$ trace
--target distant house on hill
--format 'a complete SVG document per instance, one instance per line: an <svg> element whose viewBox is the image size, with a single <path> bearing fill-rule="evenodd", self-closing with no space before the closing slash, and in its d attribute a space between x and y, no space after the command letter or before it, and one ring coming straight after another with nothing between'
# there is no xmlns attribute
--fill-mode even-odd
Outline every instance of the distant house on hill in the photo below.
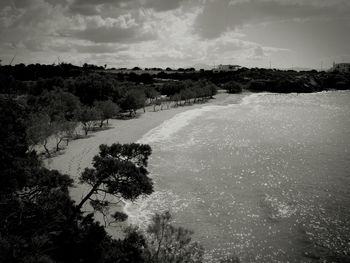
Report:
<svg viewBox="0 0 350 263"><path fill-rule="evenodd" d="M213 71L216 72L221 72L236 71L242 67L238 65L223 65L222 64L218 65L216 68L215 67Z"/></svg>
<svg viewBox="0 0 350 263"><path fill-rule="evenodd" d="M334 63L332 68L331 71L335 71L343 73L350 73L350 63Z"/></svg>

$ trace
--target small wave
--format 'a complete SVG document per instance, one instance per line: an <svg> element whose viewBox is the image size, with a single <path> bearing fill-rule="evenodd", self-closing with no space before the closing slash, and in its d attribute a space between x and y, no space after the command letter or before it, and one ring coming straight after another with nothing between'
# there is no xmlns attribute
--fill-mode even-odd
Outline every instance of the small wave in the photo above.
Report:
<svg viewBox="0 0 350 263"><path fill-rule="evenodd" d="M264 200L263 201L263 207L265 207L270 218L273 219L279 219L288 218L295 214L297 210L296 208L291 205L279 200L275 197L270 196L266 195Z"/></svg>
<svg viewBox="0 0 350 263"><path fill-rule="evenodd" d="M139 143L150 144L156 142L165 140L169 138L174 134L180 130L188 125L190 121L204 113L203 108L198 108L200 109L195 109L176 114L173 118L165 121L160 125L146 133L142 138L137 141Z"/></svg>
<svg viewBox="0 0 350 263"><path fill-rule="evenodd" d="M137 141L138 143L149 144L166 140L191 123L191 121L202 115L206 112L210 112L224 109L234 107L238 105L246 105L251 103L258 97L263 95L263 93L258 94L251 94L243 98L240 104L218 105L209 105L179 113L170 119L165 121L160 125L151 130L145 134L142 138Z"/></svg>
<svg viewBox="0 0 350 263"><path fill-rule="evenodd" d="M126 202L124 209L124 211L128 216L128 220L132 225L137 226L142 230L145 230L149 224L153 215L156 213L162 213L166 211L170 211L172 213L176 213L185 209L191 204L191 200L181 197L171 191L156 191L150 196L145 197L140 199L135 202Z"/></svg>
<svg viewBox="0 0 350 263"><path fill-rule="evenodd" d="M273 93L269 93L263 92L265 93L257 93L251 94L243 98L240 104L241 105L247 105L257 101L258 98L268 94L268 95L275 94Z"/></svg>

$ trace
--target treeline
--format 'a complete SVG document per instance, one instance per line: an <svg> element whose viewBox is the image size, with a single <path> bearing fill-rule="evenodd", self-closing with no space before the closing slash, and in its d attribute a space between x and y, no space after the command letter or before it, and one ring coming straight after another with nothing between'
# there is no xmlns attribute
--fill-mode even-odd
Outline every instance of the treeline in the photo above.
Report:
<svg viewBox="0 0 350 263"><path fill-rule="evenodd" d="M251 68L241 68L236 71L224 72L215 72L212 70L203 70L197 71L193 68L172 70L171 68L162 69L160 68L147 68L143 70L137 67L130 69L108 70L104 67L86 64L80 67L69 64L61 63L57 65L46 65L34 64L28 65L20 64L13 66L0 66L0 83L2 76L10 76L15 81L38 81L41 79L55 78L60 77L65 79L78 77L86 74L97 73L122 82L130 82L136 85L152 85L157 84L160 80L197 81L201 80L211 82L218 86L223 86L228 83L233 81L241 86L242 89L246 89L254 92L259 91L268 91L281 93L296 92L312 92L335 89L350 89L349 73L318 71L314 70L306 71L280 70L273 69ZM24 83L17 83L18 86Z"/></svg>
<svg viewBox="0 0 350 263"><path fill-rule="evenodd" d="M185 74L177 72L172 74L168 74L163 72L158 73L157 77L161 77L163 79L169 79L182 81L187 79L194 80L207 80L222 88L234 93L239 92L244 89L254 92L260 92L265 91L270 92L283 93L298 92L296 93L315 92L327 90L341 90L350 89L350 73L334 72L319 72L315 70L307 71L282 70L254 68L250 69L246 68L241 68L236 71L224 72L214 72L211 70L203 70Z"/></svg>
<svg viewBox="0 0 350 263"><path fill-rule="evenodd" d="M47 157L50 157L52 149L48 148L49 140L54 141L55 145L54 149L56 152L60 150L63 143L68 144L70 140L80 137L79 126L83 131L85 136L94 129L101 128L106 124L108 124L108 120L118 114L120 108L110 100L99 101L99 100L94 101L92 105L83 104L77 96L58 88L49 91L45 90L39 95L35 96L33 95L18 97L16 100L26 107L28 113L27 124L27 141L32 149L37 146L41 146L45 149Z"/></svg>
<svg viewBox="0 0 350 263"><path fill-rule="evenodd" d="M77 76L81 74L82 68L71 64L63 63L57 64L59 65L31 64L27 65L23 64L17 64L13 66L9 65L1 65L0 68L1 74L14 77L14 79L24 81L34 81L40 78L44 78L63 77L65 78L70 77Z"/></svg>
<svg viewBox="0 0 350 263"><path fill-rule="evenodd" d="M108 120L112 118L129 118L135 116L138 109L145 111L146 106L153 105L153 110L162 109L206 101L216 93L216 86L207 81L172 81L154 84L144 84L123 80L114 74L107 74L103 72L89 71L73 77L72 76L65 78L60 76L51 78L40 78L35 81L21 81L12 76L0 74L0 93L4 96L11 96L27 108L29 114L27 122L27 138L31 149L41 147L49 158L53 153L58 151L68 144L70 140L88 135L92 131L96 131L108 126ZM0 67L2 73L4 67Z"/></svg>
<svg viewBox="0 0 350 263"><path fill-rule="evenodd" d="M0 127L0 262L46 263L61 262L105 263L118 262L144 262L148 263L169 262L203 262L203 250L201 246L191 240L192 232L180 227L176 227L171 224L171 217L169 213L154 216L152 222L144 233L132 228L125 229L125 237L121 239L113 239L99 222L94 220L94 214L99 213L108 218L110 224L116 224L127 219L127 215L111 209L112 201L116 198L123 198L127 200L134 200L140 196L152 194L153 190L153 182L148 176L147 165L151 150L150 146L132 143L124 145L116 144L109 146L101 145L99 154L94 157L92 167L84 170L80 176L80 183L85 184L90 188L87 193L77 204L69 197L69 188L74 186L73 180L68 176L54 170L49 170L43 167L35 152L30 150L27 141L27 129L28 109L12 99L0 98L0 118L7 124ZM93 208L93 212L88 214L83 211L88 203ZM101 199L101 195L115 198Z"/></svg>
<svg viewBox="0 0 350 263"><path fill-rule="evenodd" d="M152 103L155 111L156 106L160 106L161 110L165 104L168 109L171 103L174 103L174 107L195 103L199 103L204 102L212 98L217 92L217 87L212 83L204 80L196 81L187 80L185 81L172 81L163 83L154 87L150 87L146 88L146 95L149 100L151 105Z"/></svg>
<svg viewBox="0 0 350 263"><path fill-rule="evenodd" d="M289 93L293 92L302 93L306 93L317 92L327 90L341 90L350 89L350 74L335 72L327 72L307 71L302 72L273 70L259 69L252 69L248 71L237 72L236 78L232 80L242 88L254 92L258 92L263 91L279 93Z"/></svg>

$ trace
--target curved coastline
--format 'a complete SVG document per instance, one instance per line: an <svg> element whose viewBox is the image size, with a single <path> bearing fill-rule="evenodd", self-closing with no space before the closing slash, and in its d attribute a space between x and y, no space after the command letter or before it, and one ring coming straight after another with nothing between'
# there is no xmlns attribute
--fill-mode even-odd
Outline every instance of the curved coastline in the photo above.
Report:
<svg viewBox="0 0 350 263"><path fill-rule="evenodd" d="M336 224L328 223L338 216L328 205L331 196L345 212L348 205L341 205L346 198L341 193L347 190L343 185L346 180L347 160L342 154L347 151L346 145L348 141L345 117L348 113L348 96L342 97L336 92L330 91L317 93L297 94L258 93L243 97L237 104L228 103L229 99L220 103L208 104L200 108L177 114L144 135L138 142L148 142L154 150L154 161L150 161L150 170L156 182L156 191L150 196L131 205L127 203L125 209L130 215L130 221L143 229L155 211L161 212L169 209L175 217L176 222L186 226L198 233L197 237L206 248L208 255L221 256L233 251L245 257L253 247L256 256L266 258L303 259L304 252L310 253L303 243L315 237L326 245L337 239L346 229L346 218ZM342 244L335 243L329 253L343 249ZM219 239L220 246L212 245L212 237ZM279 255L272 251L267 252L266 248L279 248ZM289 229L308 231L305 236ZM319 232L319 225L326 226L328 230ZM320 190L310 194L309 187ZM215 122L215 129L211 129L211 122ZM218 188L211 188L216 181ZM294 250L293 254L285 254L290 250ZM203 159L208 166L202 166ZM232 152L232 146L238 148ZM261 245L262 250L255 249ZM209 151L214 157L208 156ZM218 173L215 178L211 175ZM315 219L319 224L314 225ZM169 137L168 131L172 131ZM191 140L197 137L201 139Z"/></svg>
<svg viewBox="0 0 350 263"><path fill-rule="evenodd" d="M86 186L79 184L78 179L81 172L87 167L91 167L91 163L94 156L98 154L100 144L125 143L140 142L147 143L144 139L155 129L156 129L164 123L180 114L185 113L192 110L196 111L204 107L219 105L236 104L240 102L242 98L250 94L250 93L245 94L233 95L225 93L218 93L214 99L204 104L195 104L188 106L173 108L161 111L153 112L150 106L145 113L142 113L138 118L127 120L110 120L110 128L106 130L97 132L93 134L89 137L72 141L68 147L59 155L45 161L45 165L50 169L55 169L70 176L75 182L76 187L72 188L70 192L72 199L78 202L87 191L88 189ZM121 205L118 209L124 209L125 205ZM115 234L113 230L108 229L111 234Z"/></svg>
<svg viewBox="0 0 350 263"><path fill-rule="evenodd" d="M141 137L136 143L150 144L152 146L157 143L171 139L171 137L185 128L194 120L207 112L229 108L241 105L248 105L258 97L267 93L245 93L243 94L232 94L223 99L202 105L199 107L192 108L176 114L171 118L166 120L156 127L150 130ZM143 211L144 215L140 213L140 208L144 207L147 200L154 199L156 200L165 194L160 192L155 192L151 196L138 200L136 206L133 202L124 201L123 212L129 215L129 223L142 228L146 226L152 214L150 211Z"/></svg>

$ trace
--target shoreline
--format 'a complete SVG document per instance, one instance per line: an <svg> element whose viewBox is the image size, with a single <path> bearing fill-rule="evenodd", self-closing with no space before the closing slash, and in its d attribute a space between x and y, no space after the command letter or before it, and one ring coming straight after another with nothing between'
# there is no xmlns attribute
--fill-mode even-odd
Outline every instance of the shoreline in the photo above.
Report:
<svg viewBox="0 0 350 263"><path fill-rule="evenodd" d="M160 125L164 122L172 118L179 113L212 105L225 105L235 103L239 103L241 99L249 94L230 94L221 92L215 95L213 99L205 103L182 106L175 108L166 109L153 112L152 107L148 107L145 113L142 112L137 118L126 120L111 119L109 122L109 129L92 133L90 136L72 141L67 148L63 150L60 154L44 161L44 165L50 169L54 169L70 176L74 181L74 186L70 191L70 195L75 202L79 202L89 189L86 185L79 184L78 178L84 169L92 166L91 162L94 156L98 154L99 150L99 145L104 144L110 145L114 143L128 143L137 142L146 134ZM121 200L120 204L116 207L110 209L124 210L125 205L125 201ZM102 223L104 218L97 216L95 218ZM120 231L115 232L120 234Z"/></svg>

